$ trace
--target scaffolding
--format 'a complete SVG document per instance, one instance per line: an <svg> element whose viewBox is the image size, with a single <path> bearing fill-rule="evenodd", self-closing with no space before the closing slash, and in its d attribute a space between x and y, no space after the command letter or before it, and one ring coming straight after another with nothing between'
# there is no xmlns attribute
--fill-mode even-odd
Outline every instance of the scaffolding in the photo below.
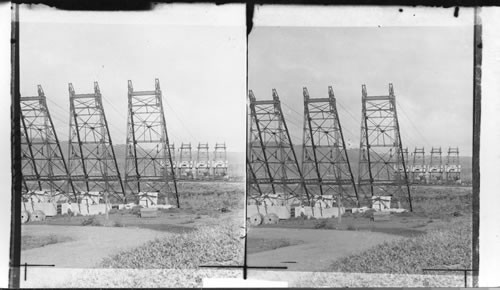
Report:
<svg viewBox="0 0 500 290"><path fill-rule="evenodd" d="M277 93L273 88L273 99L257 101L252 91L249 90L251 123L247 163L250 186L247 195L250 203L259 204L282 206L304 203L310 205L311 200L304 180L281 108L279 97Z"/></svg>
<svg viewBox="0 0 500 290"><path fill-rule="evenodd" d="M35 192L42 193L49 199L56 198L60 200L63 196L66 200L76 199L75 192L72 181L69 177L67 165L53 124L47 104L45 95L41 85L38 85L38 96L20 97L22 132L21 130L22 166L22 170L23 196L28 200Z"/></svg>
<svg viewBox="0 0 500 290"><path fill-rule="evenodd" d="M68 170L77 195L80 200L95 200L95 194L99 193L99 200L103 198L113 202L124 202L125 198L124 190L114 151L102 102L102 98L97 81L94 84L94 93L84 94L76 94L71 83L69 85L70 109L70 120L68 156Z"/></svg>
<svg viewBox="0 0 500 290"><path fill-rule="evenodd" d="M170 198L175 198L177 207L179 207L179 202L175 175L163 107L162 93L160 87L159 80L155 78L155 90L151 91L134 91L132 81L128 80L128 117L127 126L125 183L129 192L143 201L146 206L155 205L158 198L163 199L167 205Z"/></svg>
<svg viewBox="0 0 500 290"><path fill-rule="evenodd" d="M392 84L389 84L389 95L379 96L368 96L366 86L362 84L362 109L361 136L359 156L359 161L358 188L359 194L364 196L365 200L369 199L370 204L381 197L391 197L393 201L397 201L412 210L411 196L406 165L403 152L399 125L397 115L395 97ZM396 170L402 167L402 170Z"/></svg>
<svg viewBox="0 0 500 290"><path fill-rule="evenodd" d="M336 105L336 101L332 87L328 88L328 98L310 98L307 88L303 87L304 105L304 122L302 154L302 170L304 179L312 199L315 201L320 200L334 202L339 196L343 206L353 206L358 207L359 203L357 191L349 160Z"/></svg>

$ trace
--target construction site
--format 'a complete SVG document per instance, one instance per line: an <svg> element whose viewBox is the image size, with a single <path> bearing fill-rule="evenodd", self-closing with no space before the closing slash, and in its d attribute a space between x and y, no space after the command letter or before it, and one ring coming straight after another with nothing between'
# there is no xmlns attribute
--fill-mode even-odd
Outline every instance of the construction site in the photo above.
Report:
<svg viewBox="0 0 500 290"><path fill-rule="evenodd" d="M302 144L294 144L284 111L277 90L272 89L272 98L258 100L251 89L249 93L249 121L247 161L247 220L250 228L248 238L249 266L285 267L288 271L376 272L389 273L422 273L422 269L442 266L467 265L467 257L456 257L452 265L445 265L416 256L412 269L399 270L384 258L377 256L381 244L407 238L413 241L435 231L459 228L471 213L470 159L462 159L458 147L417 147L410 153L404 142L398 118L398 109L393 84L389 84L387 94L369 94L365 85L361 85L361 119L359 148L348 147L343 131L345 121L338 109L333 87L328 87L323 96L310 96L307 87L303 88L303 115L301 121L297 111L287 107L289 112L295 112L294 123L303 123ZM254 277L285 280L294 285L299 281L293 275L279 274L256 270Z"/></svg>

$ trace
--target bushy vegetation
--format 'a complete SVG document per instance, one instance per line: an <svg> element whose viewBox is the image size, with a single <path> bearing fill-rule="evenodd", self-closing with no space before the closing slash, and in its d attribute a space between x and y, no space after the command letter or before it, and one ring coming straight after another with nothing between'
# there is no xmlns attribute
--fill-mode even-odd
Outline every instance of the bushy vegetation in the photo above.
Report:
<svg viewBox="0 0 500 290"><path fill-rule="evenodd" d="M435 230L419 237L403 239L391 242L386 242L362 253L350 256L337 261L332 265L330 270L344 272L387 273L395 273L422 274L422 269L427 268L441 268L445 267L456 268L471 268L472 240L472 230L470 222L467 218L456 222L447 229Z"/></svg>
<svg viewBox="0 0 500 290"><path fill-rule="evenodd" d="M167 269L190 269L195 268L201 265L241 265L243 260L243 241L240 237L240 230L237 226L229 225L221 225L219 226L203 227L195 231L181 234L174 234L170 237L151 241L135 249L124 251L103 260L101 266L106 268Z"/></svg>
<svg viewBox="0 0 500 290"><path fill-rule="evenodd" d="M90 217L83 219L83 221L81 223L82 226L102 226L102 223L94 216L90 216Z"/></svg>

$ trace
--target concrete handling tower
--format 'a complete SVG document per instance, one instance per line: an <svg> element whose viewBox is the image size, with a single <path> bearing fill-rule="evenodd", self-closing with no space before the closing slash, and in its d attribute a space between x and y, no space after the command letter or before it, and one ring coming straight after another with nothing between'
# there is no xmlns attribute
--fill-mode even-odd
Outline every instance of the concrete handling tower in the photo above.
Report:
<svg viewBox="0 0 500 290"><path fill-rule="evenodd" d="M210 178L211 168L208 143L199 143L197 149L197 156L195 170L196 168L196 178L200 180L205 180Z"/></svg>
<svg viewBox="0 0 500 290"><path fill-rule="evenodd" d="M411 180L413 183L417 183L422 184L426 182L425 177L427 171L427 167L425 161L425 151L424 147L421 148L415 147L413 154L413 161L411 167Z"/></svg>
<svg viewBox="0 0 500 290"><path fill-rule="evenodd" d="M179 207L179 203L176 180L163 107L161 90L159 80L155 78L155 90L151 91L134 91L132 81L128 80L128 106L126 167L125 174L125 181L128 191L139 198L139 204L147 207L158 204L158 200L164 199L165 203L169 204L170 197L175 199L175 204Z"/></svg>
<svg viewBox="0 0 500 290"><path fill-rule="evenodd" d="M340 121L336 105L336 100L331 85L328 89L329 98L310 98L307 88L303 87L304 105L304 122L302 154L302 170L309 193L314 201L321 201L331 206L340 199L343 206L359 207L359 201L354 179L350 165Z"/></svg>
<svg viewBox="0 0 500 290"><path fill-rule="evenodd" d="M38 85L38 96L20 97L21 113L21 123L22 129L21 134L23 190L23 196L27 199L31 199L35 194L39 198L52 200L54 198L59 200L64 199L68 201L76 201L75 190L72 182L69 177L67 165L51 118L47 104L45 95L41 85Z"/></svg>
<svg viewBox="0 0 500 290"><path fill-rule="evenodd" d="M431 150L430 165L429 163L428 171L429 175L430 183L441 183L443 179L444 167L442 163L442 152L441 147L432 147Z"/></svg>
<svg viewBox="0 0 500 290"><path fill-rule="evenodd" d="M89 200L96 203L103 198L113 203L124 202L125 196L124 189L120 175L110 134L102 102L102 97L99 88L98 83L94 81L94 92L86 94L76 94L71 83L69 85L70 109L70 136L68 152L68 165L69 171L75 190L80 200L87 200L87 206Z"/></svg>
<svg viewBox="0 0 500 290"><path fill-rule="evenodd" d="M192 179L194 178L193 167L192 150L191 143L181 143L178 165L178 175L179 179L184 180Z"/></svg>
<svg viewBox="0 0 500 290"><path fill-rule="evenodd" d="M446 179L447 183L460 183L461 181L461 169L459 153L459 148L457 147L455 148L449 147L448 152L447 159L447 163L445 167L446 175Z"/></svg>
<svg viewBox="0 0 500 290"><path fill-rule="evenodd" d="M213 175L215 179L225 179L229 177L228 172L228 166L227 151L225 142L223 143L216 143L215 146L214 153L214 157L212 166L213 170Z"/></svg>
<svg viewBox="0 0 500 290"><path fill-rule="evenodd" d="M403 152L399 125L396 108L396 102L392 84L389 84L389 95L379 96L368 96L366 86L362 84L362 111L361 136L359 158L359 164L358 187L359 193L367 199L371 199L371 206L375 209L389 208L391 200L403 206L412 210L411 196L406 165ZM402 165L402 170L394 170L401 167Z"/></svg>
<svg viewBox="0 0 500 290"><path fill-rule="evenodd" d="M274 206L274 213L281 218L286 218L290 217L292 206L303 204L310 205L311 201L309 193L304 181L302 174L281 107L278 93L273 89L273 99L257 101L252 91L249 91L251 124L250 126L248 156L247 161L251 170L247 170L249 189L247 195L249 204L268 206ZM273 217L266 215L265 219ZM250 213L249 206L246 211Z"/></svg>

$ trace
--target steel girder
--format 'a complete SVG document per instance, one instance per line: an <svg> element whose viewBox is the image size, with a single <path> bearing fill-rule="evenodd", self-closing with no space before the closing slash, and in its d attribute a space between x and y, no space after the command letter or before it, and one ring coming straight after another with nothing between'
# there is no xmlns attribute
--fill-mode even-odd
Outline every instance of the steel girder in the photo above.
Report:
<svg viewBox="0 0 500 290"><path fill-rule="evenodd" d="M173 194L178 208L180 206L177 189L177 182L175 176L173 161L168 136L162 100L162 95L159 80L155 78L155 90L151 91L134 91L131 80L128 81L128 116L126 148L126 158L125 181L127 188L133 195L142 192L158 192L158 198L164 198L168 203L169 195ZM149 200L149 195L145 195Z"/></svg>
<svg viewBox="0 0 500 290"><path fill-rule="evenodd" d="M395 97L392 84L389 84L389 96L367 96L366 85L362 85L362 111L361 136L359 158L358 191L366 198L370 198L374 196L392 196L399 201L407 202L411 211L412 210L411 197L407 171L403 152L398 120L397 115ZM402 170L397 170L402 166Z"/></svg>
<svg viewBox="0 0 500 290"><path fill-rule="evenodd" d="M122 202L125 196L123 186L114 151L102 102L102 98L97 81L94 84L94 93L86 94L76 94L71 83L69 85L70 107L70 125L68 153L68 163L69 173L74 184L75 190L80 197L87 195L91 192L110 193L110 200L117 202Z"/></svg>
<svg viewBox="0 0 500 290"><path fill-rule="evenodd" d="M461 179L461 170L459 154L459 148L454 148L450 147L448 150L447 161L447 163L445 167L446 175L446 180L451 183L456 182Z"/></svg>
<svg viewBox="0 0 500 290"><path fill-rule="evenodd" d="M47 104L45 95L41 85L38 85L38 96L20 98L21 112L22 136L21 140L22 158L23 195L28 195L32 192L37 191L46 191L55 196L62 195L69 199L76 197L74 188L68 173L68 169L50 114Z"/></svg>
<svg viewBox="0 0 500 290"><path fill-rule="evenodd" d="M250 105L250 114L251 120L247 163L250 168L247 173L250 184L248 198L257 203L269 203L275 205L287 205L299 202L310 204L310 196L303 177L283 114L277 92L273 89L273 100L257 101L252 91L249 91Z"/></svg>
<svg viewBox="0 0 500 290"><path fill-rule="evenodd" d="M304 104L304 122L302 154L302 172L310 194L314 200L321 199L325 196L340 197L342 201L343 205L359 206L359 201L354 179L350 165L342 130L336 105L336 101L332 87L328 87L328 98L310 98L307 88L303 88Z"/></svg>

